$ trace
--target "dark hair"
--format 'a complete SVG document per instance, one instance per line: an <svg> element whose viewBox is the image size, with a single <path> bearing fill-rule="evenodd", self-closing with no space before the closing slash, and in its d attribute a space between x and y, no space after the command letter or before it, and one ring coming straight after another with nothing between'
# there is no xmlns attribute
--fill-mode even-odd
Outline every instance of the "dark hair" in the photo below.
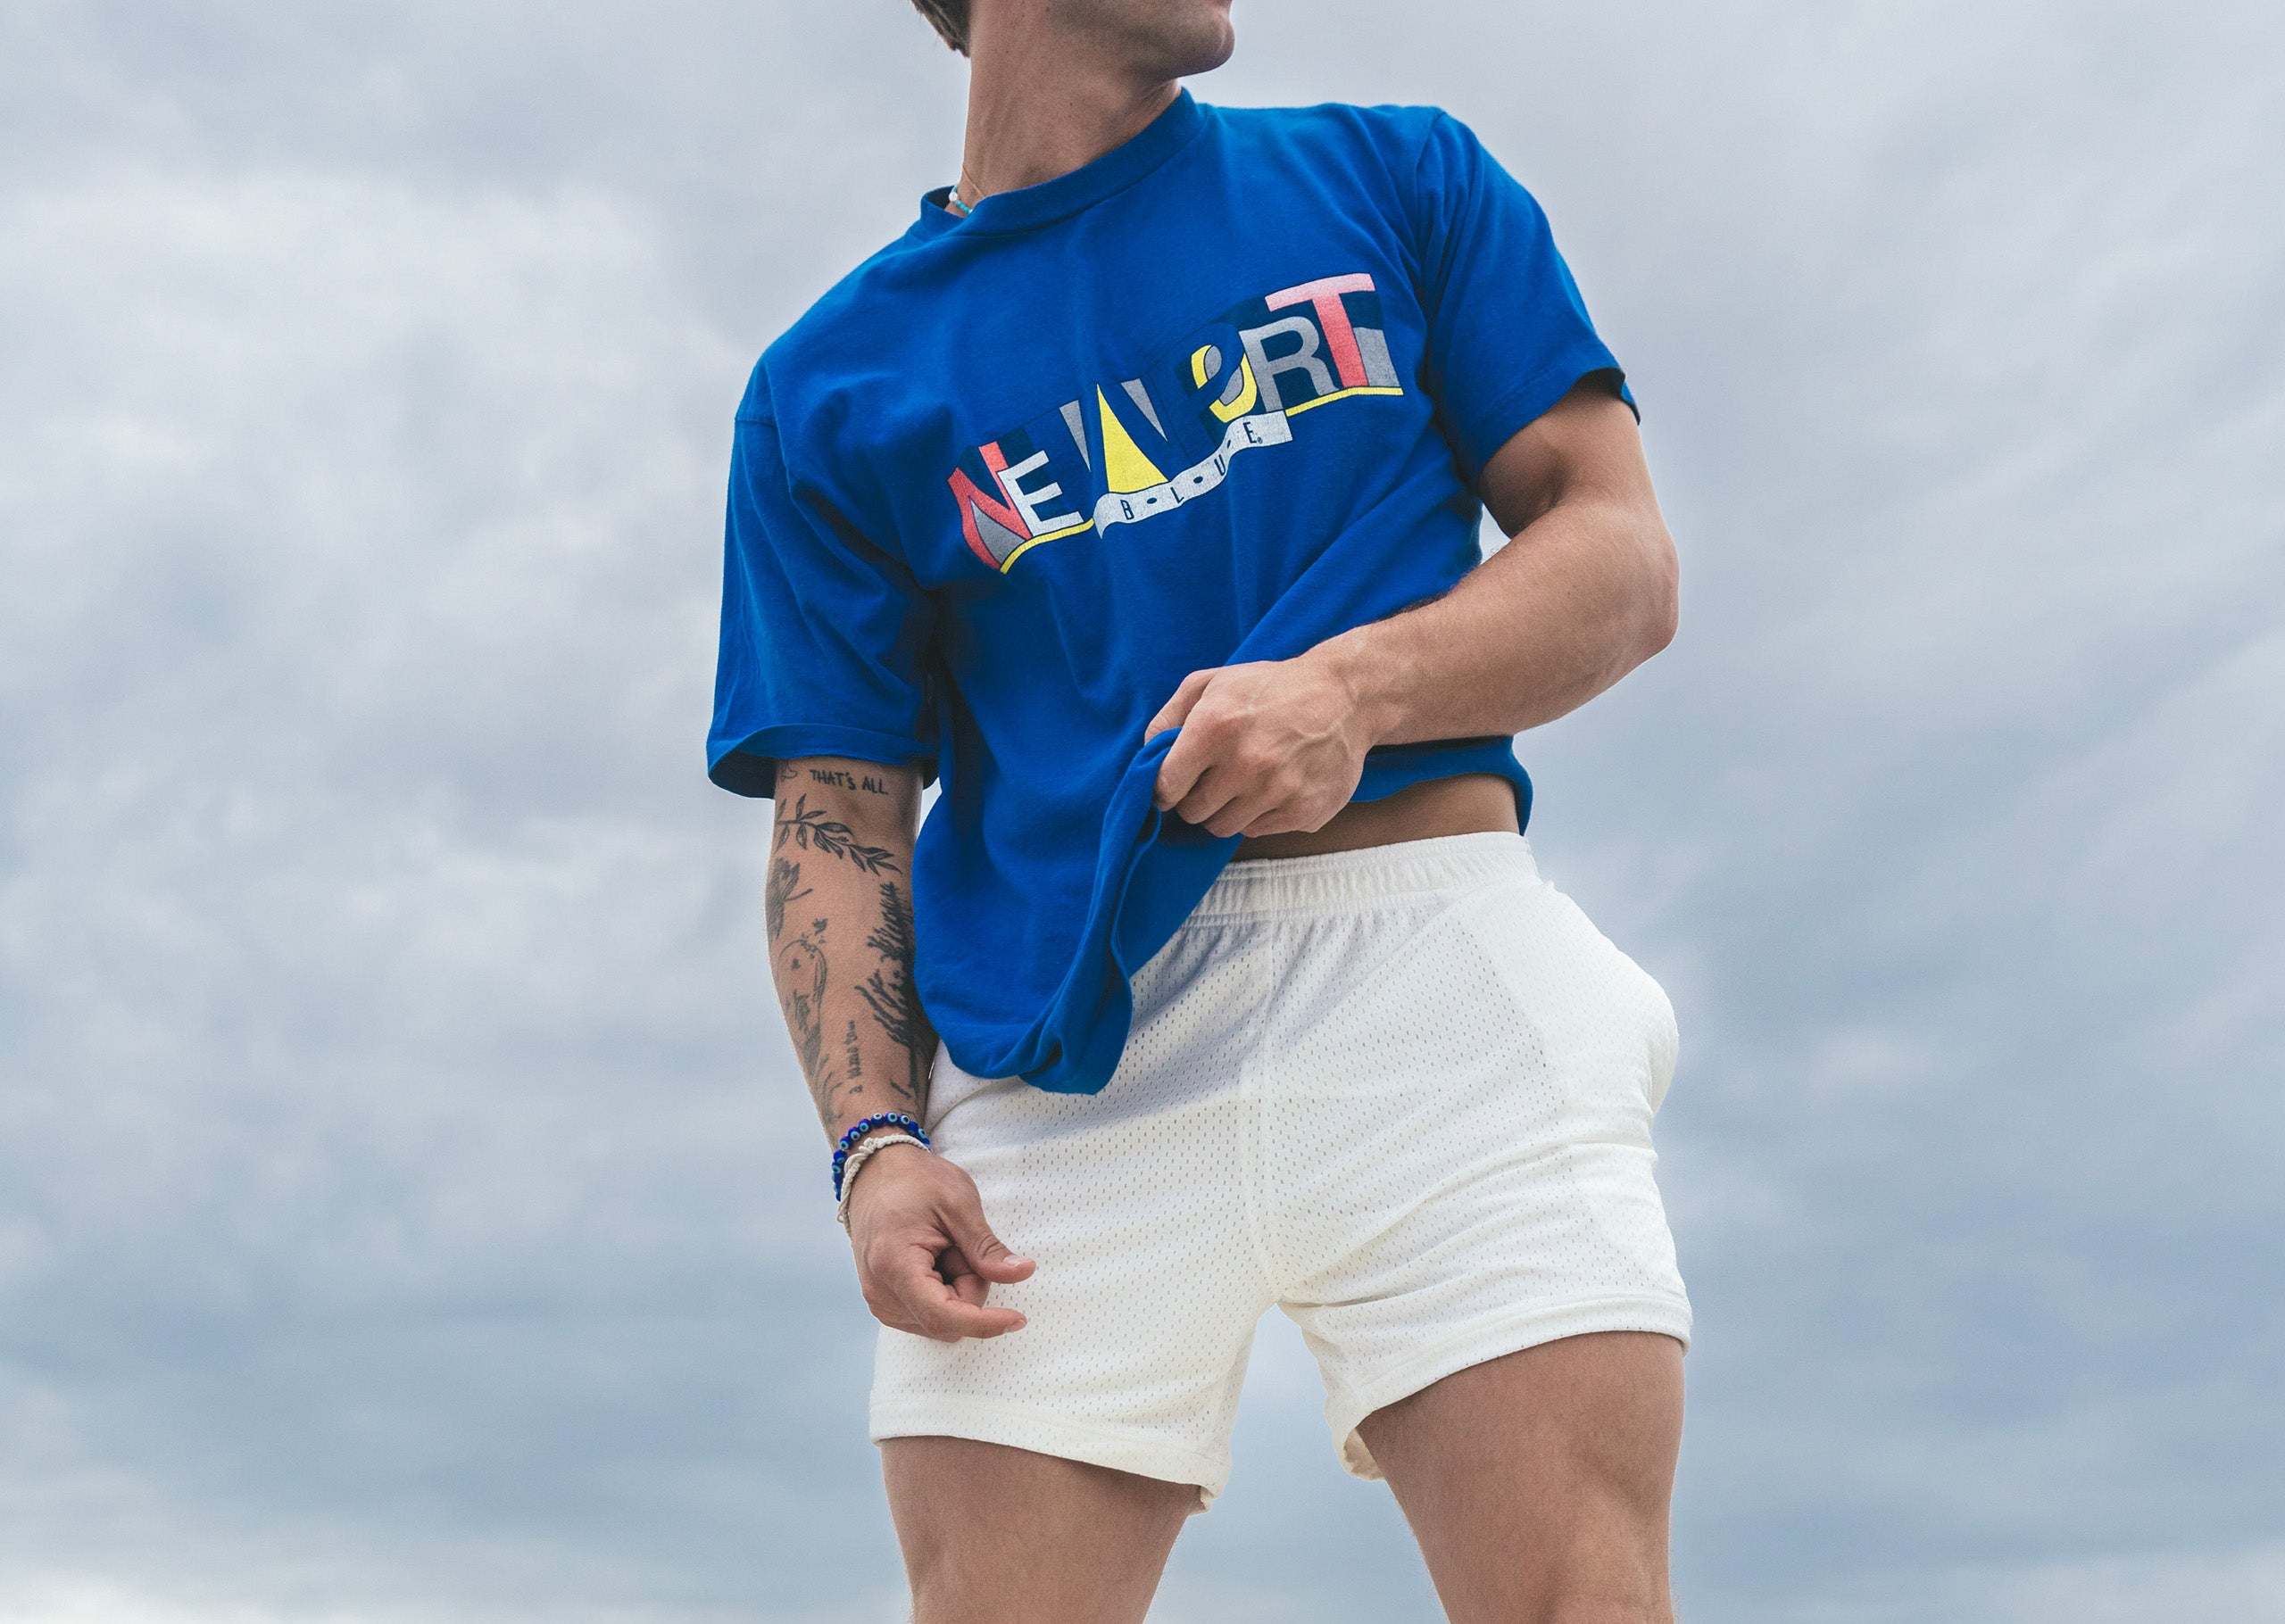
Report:
<svg viewBox="0 0 2285 1624"><path fill-rule="evenodd" d="M965 55L968 51L968 0L913 0L914 6L930 23L949 46Z"/></svg>

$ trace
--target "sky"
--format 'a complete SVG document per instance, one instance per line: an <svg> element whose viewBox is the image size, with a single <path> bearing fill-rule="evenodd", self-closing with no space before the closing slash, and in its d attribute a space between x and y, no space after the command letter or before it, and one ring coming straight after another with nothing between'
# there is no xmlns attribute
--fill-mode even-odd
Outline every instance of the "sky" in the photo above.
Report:
<svg viewBox="0 0 2285 1624"><path fill-rule="evenodd" d="M0 1620L7 1624L886 1624L904 1605L863 1413L871 1337L824 1189L822 1145L768 992L760 910L764 810L703 781L729 418L758 352L955 171L964 71L899 0L17 0L0 12ZM1661 1177L1699 1319L1674 1535L1678 1598L1692 1624L2285 1622L2285 11L2246 0L1523 4L1238 0L1239 56L1193 87L1209 102L1435 102L1467 120L1542 203L1633 386L1686 577L1679 641L1607 698L1525 739L1540 864L1673 993L1685 1048L1660 1124ZM1273 1316L1255 1354L1228 1495L1183 1536L1154 1621L1337 1624L1439 1617L1392 1502L1336 1468L1299 1338Z"/></svg>

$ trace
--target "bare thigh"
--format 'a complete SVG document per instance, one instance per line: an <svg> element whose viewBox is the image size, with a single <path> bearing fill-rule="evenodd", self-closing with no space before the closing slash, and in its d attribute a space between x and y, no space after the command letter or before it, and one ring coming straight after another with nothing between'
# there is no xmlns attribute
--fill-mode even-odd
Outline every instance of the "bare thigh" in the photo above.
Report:
<svg viewBox="0 0 2285 1624"><path fill-rule="evenodd" d="M1672 1624L1667 1560L1670 1498L1683 1418L1682 1346L1666 1336L1618 1331L1561 1339L1464 1370L1369 1416L1359 1427L1412 1528L1452 1624Z"/></svg>
<svg viewBox="0 0 2285 1624"><path fill-rule="evenodd" d="M944 1436L885 1439L881 1446L888 1497L913 1593L915 1624L1140 1624L1149 1607L1176 1537L1197 1500L1197 1488L997 1445Z"/></svg>

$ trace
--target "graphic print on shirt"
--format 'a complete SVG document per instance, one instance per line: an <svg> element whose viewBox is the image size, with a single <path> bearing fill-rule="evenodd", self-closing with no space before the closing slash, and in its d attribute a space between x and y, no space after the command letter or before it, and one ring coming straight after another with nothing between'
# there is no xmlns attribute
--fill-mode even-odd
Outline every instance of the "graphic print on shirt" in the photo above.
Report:
<svg viewBox="0 0 2285 1624"><path fill-rule="evenodd" d="M1033 546L1162 515L1218 489L1240 452L1292 442L1292 417L1350 397L1404 394L1387 343L1380 300L1370 274L1355 273L1320 278L1244 302L1192 334L1136 377L1110 382L964 454L948 478L968 546L980 560L1003 574Z"/></svg>

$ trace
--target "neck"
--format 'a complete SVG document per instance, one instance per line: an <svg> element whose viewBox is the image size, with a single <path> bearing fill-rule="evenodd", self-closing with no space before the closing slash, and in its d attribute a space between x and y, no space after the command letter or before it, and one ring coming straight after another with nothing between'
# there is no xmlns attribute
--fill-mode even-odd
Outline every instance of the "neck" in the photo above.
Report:
<svg viewBox="0 0 2285 1624"><path fill-rule="evenodd" d="M959 197L970 207L990 194L1040 184L1082 167L1133 138L1170 105L1179 94L1178 80L1151 78L1108 58L1098 45L1066 36L1054 27L1051 7L976 7L977 28L971 38L971 75Z"/></svg>

